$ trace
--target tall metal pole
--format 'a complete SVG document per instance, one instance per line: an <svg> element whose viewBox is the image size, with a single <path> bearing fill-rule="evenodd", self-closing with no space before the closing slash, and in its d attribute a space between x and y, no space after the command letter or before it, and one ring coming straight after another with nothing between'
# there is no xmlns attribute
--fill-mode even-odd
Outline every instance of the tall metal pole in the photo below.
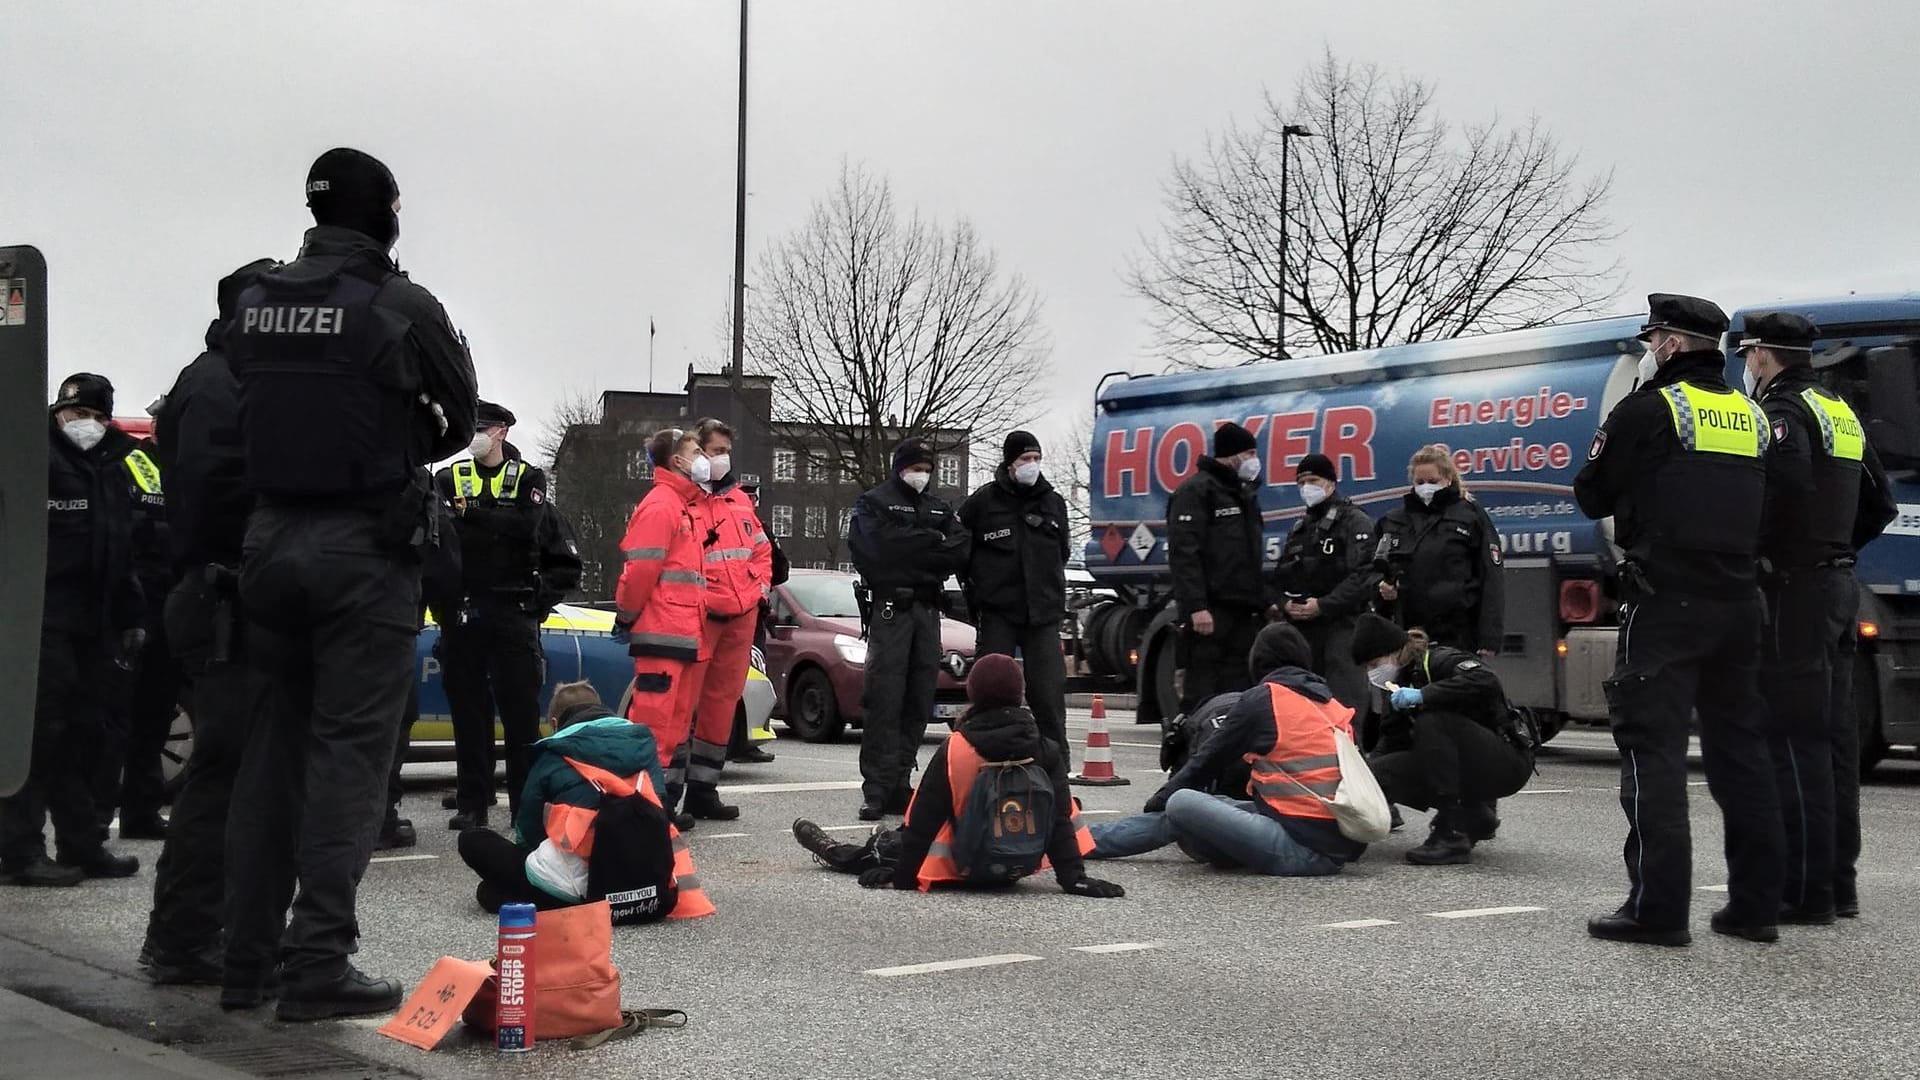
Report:
<svg viewBox="0 0 1920 1080"><path fill-rule="evenodd" d="M738 71L738 109L735 248L733 282L731 387L737 403L743 393L745 229L747 189L746 184L747 143L746 138L747 108L748 0L740 0L740 49Z"/></svg>
<svg viewBox="0 0 1920 1080"><path fill-rule="evenodd" d="M1287 125L1282 132L1282 172L1280 189L1279 257L1278 332L1278 359L1287 360L1286 339L1286 300L1287 284L1285 276L1287 271L1288 214L1290 146L1293 127Z"/></svg>

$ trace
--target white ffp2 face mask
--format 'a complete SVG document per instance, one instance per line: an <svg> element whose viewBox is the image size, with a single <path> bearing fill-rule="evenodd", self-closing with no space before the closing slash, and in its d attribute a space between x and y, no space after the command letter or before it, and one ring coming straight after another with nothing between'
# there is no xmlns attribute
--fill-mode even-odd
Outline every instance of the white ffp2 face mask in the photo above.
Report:
<svg viewBox="0 0 1920 1080"><path fill-rule="evenodd" d="M1023 486L1032 486L1039 481L1042 471L1042 465L1038 462L1027 462L1015 466L1013 473L1014 481Z"/></svg>
<svg viewBox="0 0 1920 1080"><path fill-rule="evenodd" d="M63 434L77 447L83 451L87 451L98 445L105 435L106 427L101 421L89 418L84 418L66 422L62 426Z"/></svg>
<svg viewBox="0 0 1920 1080"><path fill-rule="evenodd" d="M493 441L490 435L483 431L477 431L470 441L469 450L470 454L477 459L489 453L493 447Z"/></svg>
<svg viewBox="0 0 1920 1080"><path fill-rule="evenodd" d="M1391 663L1369 668L1367 675L1369 683L1376 688L1385 690L1396 672L1395 666Z"/></svg>
<svg viewBox="0 0 1920 1080"><path fill-rule="evenodd" d="M694 457L691 463L689 469L691 479L697 484L704 485L711 483L713 475L711 460L704 456Z"/></svg>
<svg viewBox="0 0 1920 1080"><path fill-rule="evenodd" d="M1423 504L1431 504L1434 498L1446 485L1429 483L1427 484L1416 484L1413 489L1415 494Z"/></svg>
<svg viewBox="0 0 1920 1080"><path fill-rule="evenodd" d="M1300 484L1299 489L1300 497L1304 505L1309 508L1316 507L1327 499L1330 493L1327 488L1318 484Z"/></svg>
<svg viewBox="0 0 1920 1080"><path fill-rule="evenodd" d="M731 468L730 453L708 456L711 482L717 482L723 479L729 474Z"/></svg>
<svg viewBox="0 0 1920 1080"><path fill-rule="evenodd" d="M911 471L900 474L902 482L917 492L924 492L930 482L931 474L927 472Z"/></svg>
<svg viewBox="0 0 1920 1080"><path fill-rule="evenodd" d="M1749 397L1755 396L1758 390L1759 378L1750 368L1743 368L1742 379L1745 392Z"/></svg>
<svg viewBox="0 0 1920 1080"><path fill-rule="evenodd" d="M1252 482L1258 479L1261 473L1261 465L1258 457L1243 460L1237 468L1237 474L1243 482Z"/></svg>

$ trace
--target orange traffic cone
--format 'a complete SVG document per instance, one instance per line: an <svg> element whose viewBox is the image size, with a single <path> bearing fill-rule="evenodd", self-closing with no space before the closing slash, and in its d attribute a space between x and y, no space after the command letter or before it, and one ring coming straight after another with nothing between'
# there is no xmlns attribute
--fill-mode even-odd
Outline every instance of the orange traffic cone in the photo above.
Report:
<svg viewBox="0 0 1920 1080"><path fill-rule="evenodd" d="M1093 786L1116 786L1130 784L1130 780L1117 775L1114 768L1110 739L1106 727L1106 714L1103 695L1095 694L1092 700L1090 722L1083 759L1083 771L1069 776L1070 783Z"/></svg>

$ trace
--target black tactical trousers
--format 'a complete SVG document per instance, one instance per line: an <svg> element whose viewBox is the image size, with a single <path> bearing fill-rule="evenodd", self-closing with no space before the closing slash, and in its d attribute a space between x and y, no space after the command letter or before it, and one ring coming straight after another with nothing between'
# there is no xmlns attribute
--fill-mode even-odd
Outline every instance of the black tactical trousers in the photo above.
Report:
<svg viewBox="0 0 1920 1080"><path fill-rule="evenodd" d="M1305 639L1312 651L1314 671L1325 679L1339 702L1355 710L1355 732L1360 735L1372 696L1364 669L1354 662L1351 653L1354 619L1316 619L1292 622ZM1263 678L1267 673L1252 673L1255 678Z"/></svg>
<svg viewBox="0 0 1920 1080"><path fill-rule="evenodd" d="M457 772L456 799L461 810L485 810L493 800L496 754L494 719L497 715L504 733L509 805L516 809L527 777L529 748L539 737L539 696L544 674L537 619L508 601L476 601L462 623L442 627L440 658L454 731Z"/></svg>
<svg viewBox="0 0 1920 1080"><path fill-rule="evenodd" d="M266 713L273 700L267 678L244 661L231 660L212 664L192 677L186 698L194 735L193 752L181 777L165 845L157 865L153 907L145 940L162 962L186 958L217 946L227 921L225 859L232 796L245 747L254 726L269 723ZM237 809L242 819L252 812L244 805Z"/></svg>
<svg viewBox="0 0 1920 1080"><path fill-rule="evenodd" d="M1035 625L1016 622L988 610L979 614L975 653L976 658L990 654L1014 655L1017 647L1023 664L1027 705L1035 716L1041 734L1059 743L1063 750L1068 750L1065 721L1065 661L1060 645L1060 625L1058 621Z"/></svg>
<svg viewBox="0 0 1920 1080"><path fill-rule="evenodd" d="M1844 569L1823 568L1786 572L1767 580L1764 590L1769 614L1760 687L1768 705L1770 746L1785 824L1785 902L1808 911L1824 911L1834 906L1841 832L1838 801L1841 787L1848 788L1853 853L1858 851L1858 734L1847 691L1834 685L1837 677L1850 680L1857 596L1853 573ZM1838 756L1843 726L1851 737L1843 742L1852 749L1851 775L1843 781ZM1851 858L1846 869L1850 885L1853 871Z"/></svg>
<svg viewBox="0 0 1920 1080"><path fill-rule="evenodd" d="M147 624L147 639L136 662L128 712L128 728L123 772L112 804L120 808L122 822L155 816L167 802L161 759L181 698L182 681L155 602L155 615Z"/></svg>
<svg viewBox="0 0 1920 1080"><path fill-rule="evenodd" d="M941 657L940 616L934 603L885 601L874 598L862 692L863 723L860 756L863 795L868 802L879 806L912 790L918 750L933 713Z"/></svg>
<svg viewBox="0 0 1920 1080"><path fill-rule="evenodd" d="M1185 672L1180 701L1181 712L1190 714L1204 701L1219 693L1244 690L1251 687L1259 676L1249 673L1248 658L1254 640L1265 618L1253 610L1240 611L1224 607L1217 607L1211 610L1215 630L1210 635L1200 635L1189 627L1181 631L1180 645Z"/></svg>
<svg viewBox="0 0 1920 1080"><path fill-rule="evenodd" d="M1487 726L1461 714L1423 710L1414 718L1411 749L1379 754L1368 760L1389 802L1424 810L1449 802L1491 802L1511 795L1524 786L1533 771L1529 757Z"/></svg>
<svg viewBox="0 0 1920 1080"><path fill-rule="evenodd" d="M1766 710L1758 692L1763 613L1759 591L1733 600L1659 593L1629 607L1619 637L1615 674L1606 684L1614 736L1622 755L1621 803L1630 827L1623 854L1631 885L1623 913L1658 930L1686 927L1692 893L1687 761L1690 718L1696 713L1708 788L1722 811L1731 915L1740 924L1772 925L1776 920L1782 891L1784 838L1767 739Z"/></svg>
<svg viewBox="0 0 1920 1080"><path fill-rule="evenodd" d="M58 854L82 861L100 849L104 835L96 818L95 785L103 729L109 724L110 698L118 674L106 643L94 635L43 628L38 668L33 742L27 779L17 794L0 799L0 865L16 867L45 852L44 826L51 815Z"/></svg>
<svg viewBox="0 0 1920 1080"><path fill-rule="evenodd" d="M399 811L404 794L402 768L410 752L412 726L419 721L419 699L420 675L417 668L410 676L405 708L388 777L387 808L382 828L386 830L396 825L400 819Z"/></svg>
<svg viewBox="0 0 1920 1080"><path fill-rule="evenodd" d="M277 950L287 985L324 985L342 976L358 935L355 898L381 823L391 763L412 670L420 585L418 566L385 553L378 544L375 517L351 511L298 511L272 507L256 510L249 523L240 595L250 621L247 638L276 698L265 722L253 726L243 757L229 830L228 865L233 907L226 961L228 986L254 986L270 972Z"/></svg>

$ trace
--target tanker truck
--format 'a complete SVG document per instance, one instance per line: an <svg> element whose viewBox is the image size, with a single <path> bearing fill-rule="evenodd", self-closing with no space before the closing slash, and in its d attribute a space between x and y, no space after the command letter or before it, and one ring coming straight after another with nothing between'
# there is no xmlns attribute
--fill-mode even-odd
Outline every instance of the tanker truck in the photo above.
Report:
<svg viewBox="0 0 1920 1080"><path fill-rule="evenodd" d="M1338 355L1171 375L1108 376L1097 389L1090 463L1090 534L1083 560L1090 576L1117 596L1083 615L1081 646L1092 673L1138 692L1137 722L1156 723L1177 713L1174 609L1166 560L1167 497L1207 451L1214 427L1231 419L1259 439L1266 565L1270 570L1292 525L1302 518L1293 466L1308 453L1326 454L1340 472L1340 491L1377 520L1408 490L1407 460L1423 444L1442 444L1499 531L1505 578L1505 635L1494 661L1514 705L1531 711L1549 735L1569 723L1607 720L1603 681L1612 672L1619 611L1611 521L1588 521L1576 507L1571 485L1608 410L1635 387L1640 317L1622 317ZM1824 329L1815 360L1824 383L1854 405L1894 484L1901 516L1860 558L1860 648L1854 672L1856 708L1869 767L1892 745L1920 740L1920 459L1920 294L1752 306L1733 315L1729 346L1751 312L1786 309L1808 316ZM1730 383L1739 386L1739 362L1729 353Z"/></svg>

